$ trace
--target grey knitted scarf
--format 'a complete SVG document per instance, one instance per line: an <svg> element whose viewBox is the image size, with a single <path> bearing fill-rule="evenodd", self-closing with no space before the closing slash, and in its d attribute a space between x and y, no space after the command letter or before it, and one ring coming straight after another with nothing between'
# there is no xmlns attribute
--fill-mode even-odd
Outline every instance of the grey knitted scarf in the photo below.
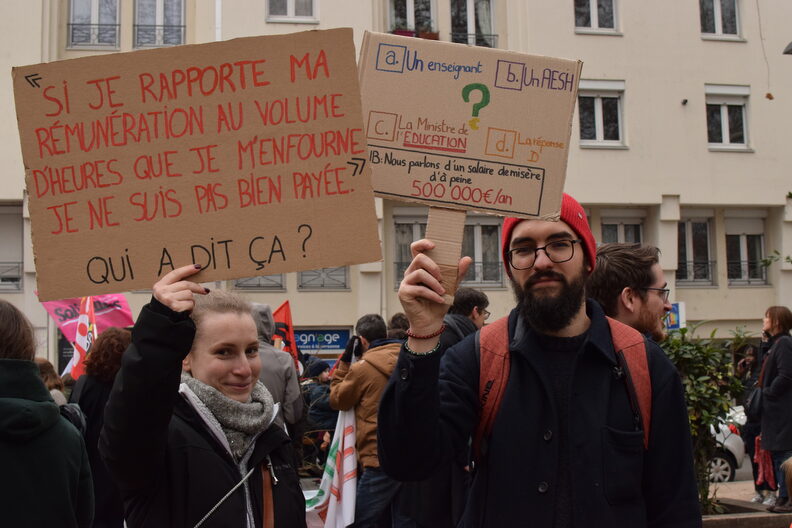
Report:
<svg viewBox="0 0 792 528"><path fill-rule="evenodd" d="M240 460L255 435L266 429L272 420L274 403L270 393L260 381L256 383L253 389L250 402L242 403L227 397L216 389L194 378L189 373L182 371L181 382L188 386L216 420L225 434L235 460Z"/></svg>

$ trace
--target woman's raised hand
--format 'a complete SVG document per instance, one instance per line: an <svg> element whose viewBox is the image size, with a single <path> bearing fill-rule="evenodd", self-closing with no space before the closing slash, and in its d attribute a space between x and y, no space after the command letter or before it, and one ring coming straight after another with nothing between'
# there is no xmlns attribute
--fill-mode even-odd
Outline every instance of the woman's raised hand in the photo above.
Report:
<svg viewBox="0 0 792 528"><path fill-rule="evenodd" d="M201 269L199 265L190 264L173 270L162 277L153 287L153 296L161 303L176 312L180 312L191 311L194 307L194 294L204 295L210 292L208 289L194 282L185 279L195 274Z"/></svg>

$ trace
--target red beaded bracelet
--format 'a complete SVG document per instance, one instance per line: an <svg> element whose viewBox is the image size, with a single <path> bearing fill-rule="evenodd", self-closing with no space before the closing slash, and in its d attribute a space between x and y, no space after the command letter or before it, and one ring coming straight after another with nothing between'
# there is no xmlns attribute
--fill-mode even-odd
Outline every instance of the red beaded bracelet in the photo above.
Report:
<svg viewBox="0 0 792 528"><path fill-rule="evenodd" d="M406 335L411 338L421 340L430 339L438 336L442 334L446 328L446 324L442 324L440 328L435 332L430 334L424 335L417 335L412 332L410 328L406 330Z"/></svg>

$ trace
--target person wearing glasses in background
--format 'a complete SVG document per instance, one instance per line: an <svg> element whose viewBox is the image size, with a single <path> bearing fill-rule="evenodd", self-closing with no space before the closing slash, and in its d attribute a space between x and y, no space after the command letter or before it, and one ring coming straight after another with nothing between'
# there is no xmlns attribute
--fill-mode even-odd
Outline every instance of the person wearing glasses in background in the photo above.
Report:
<svg viewBox="0 0 792 528"><path fill-rule="evenodd" d="M541 528L603 528L622 525L632 528L692 528L702 526L693 466L692 445L682 384L675 367L655 343L644 339L651 386L652 407L646 447L614 348L609 324L598 302L586 300L586 279L596 266L595 242L581 204L565 193L558 222L507 218L503 225L503 260L518 302L505 321L491 324L507 324L509 371L500 406L471 473L472 482L460 527L531 526ZM439 265L424 253L436 246L431 240L420 240L411 245L413 257L399 289L399 299L411 325L394 371L379 406L379 461L387 473L399 480L418 480L426 477L455 451L464 448L476 430L488 382L481 393L479 339L469 337L439 356L445 311ZM460 259L457 278L463 278L472 260Z"/></svg>
<svg viewBox="0 0 792 528"><path fill-rule="evenodd" d="M607 315L634 328L646 336L650 337L656 342L662 341L666 335L664 324L665 316L672 308L669 298L669 290L659 262L660 249L649 245L617 243L607 243L597 249L595 268L587 280L587 290L588 296L598 301Z"/></svg>

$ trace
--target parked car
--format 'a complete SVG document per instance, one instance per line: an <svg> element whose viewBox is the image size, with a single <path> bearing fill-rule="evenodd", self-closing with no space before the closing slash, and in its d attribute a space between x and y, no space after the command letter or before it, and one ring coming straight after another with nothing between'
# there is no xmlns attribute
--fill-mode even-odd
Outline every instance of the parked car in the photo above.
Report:
<svg viewBox="0 0 792 528"><path fill-rule="evenodd" d="M712 428L718 447L710 463L710 482L726 482L734 480L736 471L742 466L745 455L745 449L743 441L739 433L739 426L744 425L746 420L742 406L731 408L724 423L719 424L718 429Z"/></svg>

